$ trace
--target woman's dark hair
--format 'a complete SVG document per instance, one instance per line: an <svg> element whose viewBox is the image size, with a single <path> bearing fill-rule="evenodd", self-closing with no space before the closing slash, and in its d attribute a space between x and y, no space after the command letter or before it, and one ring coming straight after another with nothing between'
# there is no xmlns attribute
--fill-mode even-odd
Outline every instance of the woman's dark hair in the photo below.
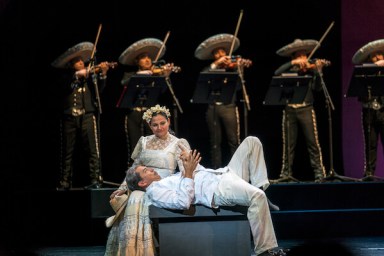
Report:
<svg viewBox="0 0 384 256"><path fill-rule="evenodd" d="M158 115L162 115L164 117L168 120L170 118L165 114L167 113L161 112L153 112L152 117L154 117Z"/></svg>
<svg viewBox="0 0 384 256"><path fill-rule="evenodd" d="M126 173L126 182L129 189L129 190L133 191L138 190L144 191L146 190L138 185L138 184L142 179L139 173L136 172L136 170L137 166L133 166L129 168Z"/></svg>
<svg viewBox="0 0 384 256"><path fill-rule="evenodd" d="M170 118L165 114L167 113L161 112L156 112L152 114L152 117L154 117L158 115L162 115L164 117L168 120ZM169 127L168 129L169 133L175 136L176 136L175 132Z"/></svg>

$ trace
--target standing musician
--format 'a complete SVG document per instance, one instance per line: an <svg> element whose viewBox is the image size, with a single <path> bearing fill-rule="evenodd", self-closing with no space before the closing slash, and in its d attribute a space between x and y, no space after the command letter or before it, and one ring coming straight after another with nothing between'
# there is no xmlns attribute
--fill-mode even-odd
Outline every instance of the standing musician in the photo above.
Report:
<svg viewBox="0 0 384 256"><path fill-rule="evenodd" d="M95 44L88 42L82 42L70 48L55 60L51 65L56 68L63 69L66 71L63 78L59 81L62 97L62 117L61 121L62 143L62 150L61 173L58 189L69 190L72 186L73 163L75 148L78 139L81 143L82 148L87 153L88 157L91 185L87 188L101 188L103 181L101 172L100 153L100 147L98 125L98 115L99 109L97 98L97 91L102 91L106 85L107 72L110 66L109 62L103 62L96 66L89 68L84 65L90 58Z"/></svg>
<svg viewBox="0 0 384 256"><path fill-rule="evenodd" d="M379 136L380 136L382 145L384 146L384 95L369 95L372 93L368 93L368 96L358 98L362 105L362 118L364 137L364 151L365 155L364 160L365 160L364 169L364 181L371 181L375 180L375 175L377 156L377 151ZM380 39L368 43L359 49L353 56L352 61L355 64L373 64L377 66L384 66L384 39Z"/></svg>
<svg viewBox="0 0 384 256"><path fill-rule="evenodd" d="M308 61L308 54L314 50L319 43L317 40L306 39L306 40L297 39L291 43L281 48L276 52L279 56L292 58L291 60L278 68L274 74L277 76L287 73L295 73L300 76L309 75L313 77L312 81L309 84L309 88L302 103L296 104L287 104L283 113L282 125L283 129L283 151L282 168L280 178L272 182L287 182L292 181L292 166L295 154L298 132L299 126L305 138L310 159L310 163L313 169L315 182L321 182L325 177L325 170L322 157L321 148L319 142L317 124L315 111L313 107L314 97L314 91L322 91L321 76L323 66L328 65L327 61L318 59L314 62Z"/></svg>
<svg viewBox="0 0 384 256"><path fill-rule="evenodd" d="M235 91L231 103L225 104L222 102L214 102L208 105L206 113L206 119L209 131L211 152L211 163L213 168L219 168L222 164L222 151L221 147L222 137L222 132L225 132L229 147L230 154L233 155L240 143L240 127L239 114L236 102L237 96ZM240 45L240 42L238 38L230 34L218 34L208 38L199 45L195 51L195 57L201 60L214 60L210 65L203 69L203 71L218 71L237 72L239 68L248 67L252 64L252 61L244 59L240 57L233 58L232 56L228 56L233 42L233 51L236 51ZM236 91L240 89L240 85L238 83Z"/></svg>
<svg viewBox="0 0 384 256"><path fill-rule="evenodd" d="M124 87L123 93L131 93L126 90L131 77L136 74L141 75L160 75L168 77L175 69L174 63L170 63L160 66L153 62L157 57L160 58L165 54L166 48L161 40L154 38L145 38L134 43L127 48L119 57L119 62L124 65L132 66L136 66L137 70L133 72L125 72L121 81L121 83ZM130 157L140 137L143 136L152 134L152 133L147 124L143 123L142 114L148 109L144 106L140 107L130 108L126 112L124 124L128 151L128 166L131 160Z"/></svg>

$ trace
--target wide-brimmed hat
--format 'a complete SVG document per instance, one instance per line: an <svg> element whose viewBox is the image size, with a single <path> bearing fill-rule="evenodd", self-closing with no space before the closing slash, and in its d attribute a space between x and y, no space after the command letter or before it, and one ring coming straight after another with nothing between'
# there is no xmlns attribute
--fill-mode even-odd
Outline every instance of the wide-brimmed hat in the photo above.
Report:
<svg viewBox="0 0 384 256"><path fill-rule="evenodd" d="M105 223L106 227L111 227L118 218L122 212L123 212L126 207L128 200L128 196L127 194L123 194L119 196L116 196L110 200L110 204L115 213L116 214L106 219Z"/></svg>
<svg viewBox="0 0 384 256"><path fill-rule="evenodd" d="M276 54L285 57L289 57L293 54L298 51L303 51L307 54L311 52L319 43L317 40L307 39L302 40L300 39L295 39L293 42L283 47L276 51Z"/></svg>
<svg viewBox="0 0 384 256"><path fill-rule="evenodd" d="M195 57L201 60L203 60L214 59L213 52L216 48L221 48L225 49L228 54L230 50L233 41L234 39L234 44L233 51L236 51L240 45L240 40L236 37L230 34L222 33L224 34L218 34L210 37L205 40L199 45L195 51Z"/></svg>
<svg viewBox="0 0 384 256"><path fill-rule="evenodd" d="M157 55L163 44L164 43L160 40L155 38L145 38L134 43L124 50L124 51L119 57L119 61L121 64L128 65L136 65L136 63L135 59L140 55L144 53L147 53L149 57L153 60L155 59ZM165 46L164 46L159 56L160 59L165 53L166 49L166 47Z"/></svg>
<svg viewBox="0 0 384 256"><path fill-rule="evenodd" d="M82 42L70 48L61 55L54 61L50 64L54 67L57 68L68 68L67 63L71 60L76 57L81 57L84 62L88 61L91 56L94 46L94 44L90 42Z"/></svg>
<svg viewBox="0 0 384 256"><path fill-rule="evenodd" d="M379 51L383 51L384 53L384 39L380 39L378 40L372 41L368 43L362 47L356 52L352 58L352 62L355 64L361 64L364 62L366 62L369 57L370 54Z"/></svg>

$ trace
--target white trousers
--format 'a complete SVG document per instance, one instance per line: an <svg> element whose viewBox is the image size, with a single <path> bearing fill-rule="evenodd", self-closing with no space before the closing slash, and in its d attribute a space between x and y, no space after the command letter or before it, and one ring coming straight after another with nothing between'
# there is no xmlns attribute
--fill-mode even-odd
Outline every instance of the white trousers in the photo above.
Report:
<svg viewBox="0 0 384 256"><path fill-rule="evenodd" d="M223 174L214 196L214 204L220 206L230 206L237 205L248 206L247 217L249 221L255 247L254 250L257 255L267 250L278 247L267 199L264 191L258 187L265 189L269 185L261 141L256 137L249 136L242 142L233 156L229 164L229 171Z"/></svg>

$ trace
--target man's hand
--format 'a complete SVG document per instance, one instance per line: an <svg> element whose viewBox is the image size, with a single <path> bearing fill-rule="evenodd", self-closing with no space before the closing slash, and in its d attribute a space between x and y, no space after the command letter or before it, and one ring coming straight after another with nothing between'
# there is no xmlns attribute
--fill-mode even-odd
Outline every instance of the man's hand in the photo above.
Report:
<svg viewBox="0 0 384 256"><path fill-rule="evenodd" d="M198 151L194 150L193 150L190 152L185 148L183 146L179 145L179 146L182 151L180 157L181 161L182 160L185 171L184 172L184 177L191 178L193 179L193 173L197 166L201 160L200 154Z"/></svg>

